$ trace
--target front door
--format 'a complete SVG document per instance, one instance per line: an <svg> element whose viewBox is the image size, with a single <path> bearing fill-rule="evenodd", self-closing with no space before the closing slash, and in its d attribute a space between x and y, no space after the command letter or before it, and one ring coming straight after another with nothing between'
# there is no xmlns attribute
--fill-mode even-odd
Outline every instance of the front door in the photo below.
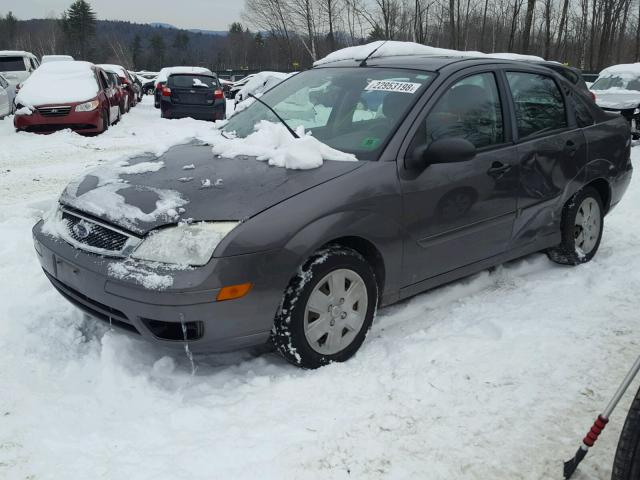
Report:
<svg viewBox="0 0 640 480"><path fill-rule="evenodd" d="M411 155L414 149L442 138L453 137L463 138L475 145L478 154L470 160L458 163L432 164L414 178L401 172L401 184L403 195L403 224L406 230L403 266L403 287L407 286L505 252L509 245L516 208L518 180L518 169L516 147L506 142L505 127L505 112L494 72L484 72L467 76L454 82L424 117L406 155Z"/></svg>

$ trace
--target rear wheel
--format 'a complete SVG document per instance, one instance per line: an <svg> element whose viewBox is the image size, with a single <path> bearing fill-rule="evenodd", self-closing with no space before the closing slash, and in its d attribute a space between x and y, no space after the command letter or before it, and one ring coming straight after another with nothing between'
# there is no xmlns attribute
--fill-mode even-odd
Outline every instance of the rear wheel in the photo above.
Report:
<svg viewBox="0 0 640 480"><path fill-rule="evenodd" d="M317 368L332 362L342 362L352 357L361 346L373 321L378 299L378 289L374 272L365 259L356 251L344 247L334 246L319 251L306 261L286 289L281 307L276 317L272 334L272 340L279 353L292 364L306 368Z"/></svg>
<svg viewBox="0 0 640 480"><path fill-rule="evenodd" d="M615 456L612 472L612 480L637 480L640 476L640 389L639 389L632 403L626 418L624 426L621 432Z"/></svg>
<svg viewBox="0 0 640 480"><path fill-rule="evenodd" d="M568 265L576 265L588 262L594 257L599 247L603 231L604 211L600 194L592 187L586 187L575 194L565 205L562 212L561 227L562 242L558 246L548 250L548 255L553 262Z"/></svg>

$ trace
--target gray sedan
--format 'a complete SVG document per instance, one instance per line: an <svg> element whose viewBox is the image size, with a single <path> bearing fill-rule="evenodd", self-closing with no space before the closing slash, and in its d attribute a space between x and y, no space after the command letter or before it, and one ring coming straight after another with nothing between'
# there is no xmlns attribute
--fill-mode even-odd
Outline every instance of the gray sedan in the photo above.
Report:
<svg viewBox="0 0 640 480"><path fill-rule="evenodd" d="M92 316L157 344L200 352L217 352L271 342L286 359L298 366L313 368L352 357L362 344L378 308L523 255L545 250L553 261L571 266L590 261L598 250L606 214L619 202L631 179L630 128L623 118L603 112L581 91L545 66L503 60L413 56L338 61L292 76L228 121L223 133L240 138L250 135L259 121L282 122L292 130L303 125L319 142L356 157L358 161L325 161L318 169L294 170L270 166L253 158L214 158L210 146L190 145L174 148L159 158L137 158L121 169L91 173L69 186L61 196L59 208L33 228L36 250L46 276L64 297Z"/></svg>

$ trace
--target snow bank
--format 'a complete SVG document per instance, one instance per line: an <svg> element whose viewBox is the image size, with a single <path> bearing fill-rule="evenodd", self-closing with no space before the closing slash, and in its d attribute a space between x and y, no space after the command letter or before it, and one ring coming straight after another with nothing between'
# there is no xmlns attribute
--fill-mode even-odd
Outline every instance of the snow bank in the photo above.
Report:
<svg viewBox="0 0 640 480"><path fill-rule="evenodd" d="M483 57L514 60L545 61L540 57L529 55L523 55L511 53L499 53L487 54L476 51L460 51L433 47L412 42L388 41L378 41L367 44L344 48L331 53L322 59L315 62L314 66L321 65L342 60L361 60L365 58L372 52L377 49L371 58L376 58L392 56L415 55L450 56L459 57Z"/></svg>
<svg viewBox="0 0 640 480"><path fill-rule="evenodd" d="M324 160L349 161L357 161L356 156L339 151L328 146L304 131L304 127L300 127L295 131L300 138L295 139L283 124L262 121L255 126L256 131L245 138L235 138L227 139L222 137L216 141L212 150L214 154L227 157L245 156L256 157L261 161L268 161L269 165L294 169L308 169L320 167Z"/></svg>
<svg viewBox="0 0 640 480"><path fill-rule="evenodd" d="M25 81L16 98L16 103L31 107L43 105L88 101L97 96L99 89L93 69L93 64L82 61L51 62L42 65L33 72L29 78Z"/></svg>

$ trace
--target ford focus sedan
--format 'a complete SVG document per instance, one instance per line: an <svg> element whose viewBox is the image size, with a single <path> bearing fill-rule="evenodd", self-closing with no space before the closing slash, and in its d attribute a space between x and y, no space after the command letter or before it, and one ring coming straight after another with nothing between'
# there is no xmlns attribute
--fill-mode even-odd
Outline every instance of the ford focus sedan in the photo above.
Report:
<svg viewBox="0 0 640 480"><path fill-rule="evenodd" d="M60 197L59 206L33 227L36 252L47 277L63 296L93 317L159 345L199 352L218 352L271 342L288 361L308 369L348 359L362 346L377 309L476 272L531 253L545 251L554 262L575 266L591 260L599 248L605 217L622 198L631 178L630 129L624 118L601 111L587 95L545 66L507 60L420 56L337 60L290 77L229 119L220 135L239 148L214 155L210 145L180 145L158 158L143 157L102 167L70 184ZM295 145L284 156L266 161L259 144L276 140ZM297 170L268 164L307 168L289 160L310 155L315 147L324 161L316 168ZM265 125L278 125L283 138L267 135Z"/></svg>

